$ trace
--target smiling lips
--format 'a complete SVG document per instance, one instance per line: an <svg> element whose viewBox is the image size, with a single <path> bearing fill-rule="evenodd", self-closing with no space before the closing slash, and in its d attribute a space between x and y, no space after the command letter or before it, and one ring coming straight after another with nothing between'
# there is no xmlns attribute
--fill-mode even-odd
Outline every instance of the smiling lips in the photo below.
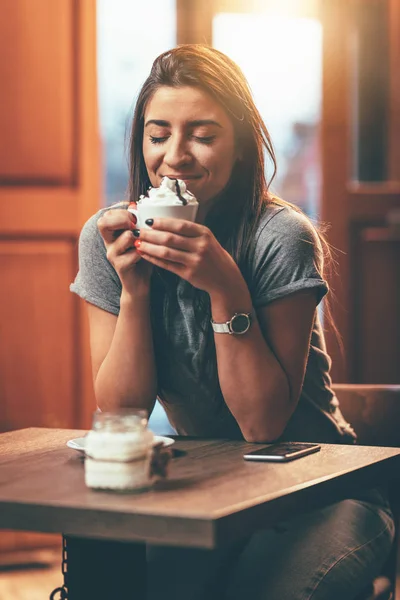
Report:
<svg viewBox="0 0 400 600"><path fill-rule="evenodd" d="M198 179L202 176L198 175L185 175L181 174L181 175L172 174L169 174L165 175L167 177L170 179L179 179L185 181L185 180L189 181L190 180ZM163 178L164 176L164 175L162 175Z"/></svg>

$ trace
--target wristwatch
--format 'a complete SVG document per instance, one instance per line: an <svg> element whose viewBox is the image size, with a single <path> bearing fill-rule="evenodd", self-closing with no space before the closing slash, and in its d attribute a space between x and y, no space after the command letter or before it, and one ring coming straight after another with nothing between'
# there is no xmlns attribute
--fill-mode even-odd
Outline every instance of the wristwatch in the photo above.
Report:
<svg viewBox="0 0 400 600"><path fill-rule="evenodd" d="M217 323L211 320L212 327L215 333L225 333L237 335L241 335L247 332L251 325L251 313L235 313L231 319L225 323Z"/></svg>

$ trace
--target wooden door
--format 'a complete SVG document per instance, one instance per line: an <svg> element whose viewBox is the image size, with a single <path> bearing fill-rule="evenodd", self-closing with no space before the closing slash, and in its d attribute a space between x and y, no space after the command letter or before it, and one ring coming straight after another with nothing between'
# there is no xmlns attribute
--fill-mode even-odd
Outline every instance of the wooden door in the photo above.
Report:
<svg viewBox="0 0 400 600"><path fill-rule="evenodd" d="M322 139L323 157L323 219L330 223L329 240L336 249L337 271L332 282L337 301L334 306L335 319L343 337L345 357L343 361L331 334L328 339L334 362L334 381L361 383L399 383L400 376L400 121L400 6L397 0L322 0L322 16L324 31L324 70Z"/></svg>
<svg viewBox="0 0 400 600"><path fill-rule="evenodd" d="M0 24L0 48L3 59L0 63L1 99L0 124L0 258L2 286L0 320L0 431L34 426L77 428L89 426L93 400L85 317L82 304L68 289L77 269L77 239L83 223L100 205L99 137L97 115L95 0L80 2L73 0L3 0ZM0 550L50 543L50 537L11 533L1 536Z"/></svg>

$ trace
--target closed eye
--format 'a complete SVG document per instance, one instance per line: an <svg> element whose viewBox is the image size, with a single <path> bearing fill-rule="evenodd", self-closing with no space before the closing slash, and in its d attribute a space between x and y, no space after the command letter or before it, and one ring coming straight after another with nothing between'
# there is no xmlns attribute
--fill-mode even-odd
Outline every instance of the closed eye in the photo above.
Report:
<svg viewBox="0 0 400 600"><path fill-rule="evenodd" d="M193 138L201 143L206 144L210 144L215 140L216 136L217 135L210 135L212 136L207 136L203 137L199 136L193 136Z"/></svg>
<svg viewBox="0 0 400 600"><path fill-rule="evenodd" d="M168 136L161 137L157 137L149 135L151 144L159 144L165 142L168 138Z"/></svg>

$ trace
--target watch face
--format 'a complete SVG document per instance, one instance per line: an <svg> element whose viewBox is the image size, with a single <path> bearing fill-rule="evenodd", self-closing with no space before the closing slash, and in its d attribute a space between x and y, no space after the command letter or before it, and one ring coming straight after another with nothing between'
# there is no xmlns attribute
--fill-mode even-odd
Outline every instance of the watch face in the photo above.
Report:
<svg viewBox="0 0 400 600"><path fill-rule="evenodd" d="M231 321L231 329L233 333L238 334L242 334L246 332L249 328L250 326L250 317L246 314L238 314L233 317Z"/></svg>

